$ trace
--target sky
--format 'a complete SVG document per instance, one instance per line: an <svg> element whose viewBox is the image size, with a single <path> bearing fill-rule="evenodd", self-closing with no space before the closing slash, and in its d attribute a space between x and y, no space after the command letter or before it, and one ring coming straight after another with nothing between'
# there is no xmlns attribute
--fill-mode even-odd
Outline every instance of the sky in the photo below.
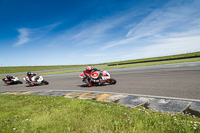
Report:
<svg viewBox="0 0 200 133"><path fill-rule="evenodd" d="M200 0L0 0L0 66L18 66L53 65L67 65L92 64L127 60L154 57L187 53L200 51Z"/></svg>

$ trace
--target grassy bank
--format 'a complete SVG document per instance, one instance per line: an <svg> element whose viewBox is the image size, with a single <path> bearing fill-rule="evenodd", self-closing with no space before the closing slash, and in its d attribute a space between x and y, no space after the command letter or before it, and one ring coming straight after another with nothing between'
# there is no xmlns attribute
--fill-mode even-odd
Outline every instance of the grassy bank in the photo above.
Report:
<svg viewBox="0 0 200 133"><path fill-rule="evenodd" d="M122 61L116 62L108 63L108 65L116 64L125 63L136 62L149 61L156 60L167 59L182 58L190 57L195 56L200 56L200 52L195 52L193 53L182 54L176 55L166 56L160 57L148 58L140 59L132 60Z"/></svg>
<svg viewBox="0 0 200 133"><path fill-rule="evenodd" d="M188 115L182 114L172 114L155 112L147 110L140 108L130 108L120 105L110 103L88 100L70 99L62 97L40 96L24 96L4 95L0 95L0 133L15 132L49 132L47 133L56 132L112 132L139 132L152 132L156 133L165 132L200 132L200 119L192 117Z"/></svg>
<svg viewBox="0 0 200 133"><path fill-rule="evenodd" d="M0 67L0 74L13 73L23 72L32 71L38 71L49 70L60 69L73 68L87 66L85 65L60 65L56 66L27 66L11 67Z"/></svg>

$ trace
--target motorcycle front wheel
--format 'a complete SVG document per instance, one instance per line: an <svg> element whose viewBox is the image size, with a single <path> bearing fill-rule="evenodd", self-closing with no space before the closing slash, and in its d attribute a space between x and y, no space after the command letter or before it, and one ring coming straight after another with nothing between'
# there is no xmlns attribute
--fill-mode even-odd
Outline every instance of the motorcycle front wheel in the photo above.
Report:
<svg viewBox="0 0 200 133"><path fill-rule="evenodd" d="M50 84L49 83L48 81L44 80L41 82L46 85Z"/></svg>
<svg viewBox="0 0 200 133"><path fill-rule="evenodd" d="M117 81L113 78L112 77L109 81L110 84L116 84Z"/></svg>

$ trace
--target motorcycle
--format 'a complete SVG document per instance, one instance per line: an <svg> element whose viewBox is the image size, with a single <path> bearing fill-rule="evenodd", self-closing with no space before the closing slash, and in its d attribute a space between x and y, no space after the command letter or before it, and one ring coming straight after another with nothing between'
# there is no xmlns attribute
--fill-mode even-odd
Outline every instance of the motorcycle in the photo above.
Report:
<svg viewBox="0 0 200 133"><path fill-rule="evenodd" d="M40 85L45 84L43 85L47 85L50 83L48 81L44 80L42 76L38 76L40 77L36 80L37 76L33 76L31 79L31 81L29 81L25 78L23 79L27 82L25 83L29 85L29 86Z"/></svg>
<svg viewBox="0 0 200 133"><path fill-rule="evenodd" d="M7 85L19 84L23 84L23 82L18 79L20 78L17 77L12 78L14 79L8 80L7 78L3 78L2 81Z"/></svg>
<svg viewBox="0 0 200 133"><path fill-rule="evenodd" d="M93 71L91 75L89 76L89 80L91 83L90 87L91 86L95 86L100 85L107 83L112 84L116 84L117 81L113 78L111 78L110 74L105 70L103 71ZM83 74L79 74L79 76L82 80L83 82L87 83L86 80L86 76Z"/></svg>

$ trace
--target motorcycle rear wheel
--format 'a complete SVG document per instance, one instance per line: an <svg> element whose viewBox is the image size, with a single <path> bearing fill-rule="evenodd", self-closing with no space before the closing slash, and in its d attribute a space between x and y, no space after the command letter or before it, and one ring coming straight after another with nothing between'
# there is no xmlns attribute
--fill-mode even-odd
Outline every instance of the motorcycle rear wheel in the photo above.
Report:
<svg viewBox="0 0 200 133"><path fill-rule="evenodd" d="M23 84L23 82L22 81L18 81L19 84Z"/></svg>

